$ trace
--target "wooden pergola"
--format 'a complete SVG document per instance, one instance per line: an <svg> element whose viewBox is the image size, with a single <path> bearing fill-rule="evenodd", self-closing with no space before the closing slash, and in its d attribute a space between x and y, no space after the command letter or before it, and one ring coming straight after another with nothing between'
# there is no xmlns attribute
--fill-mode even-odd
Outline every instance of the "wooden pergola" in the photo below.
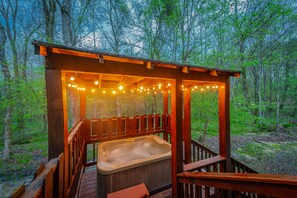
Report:
<svg viewBox="0 0 297 198"><path fill-rule="evenodd" d="M172 150L172 193L173 197L177 197L181 192L181 188L177 180L177 174L181 173L186 169L190 169L196 164L191 162L191 97L190 88L193 84L206 85L218 85L219 134L219 156L212 158L213 162L220 161L222 157L226 161L225 168L226 173L231 171L230 145L230 104L229 100L230 96L230 76L239 77L241 72L222 69L218 69L164 62L154 60L131 57L95 51L74 48L35 41L35 53L44 56L45 60L45 71L48 111L48 147L49 159L56 158L63 152L66 162L68 157L68 140L69 136L68 125L67 105L66 94L67 80L72 73L79 73L80 77L85 79L86 86L94 76L98 76L101 84L107 87L112 86L108 83L108 78L116 79L120 77L119 83L123 83L126 87L131 87L140 82L146 81L147 84L153 85L160 81L165 82L170 82L170 104L168 104L168 91L163 91L164 105L164 113L168 113L168 105L170 105L170 121L171 129L170 133ZM85 92L81 92L80 101L80 120L86 119L86 96Z"/></svg>

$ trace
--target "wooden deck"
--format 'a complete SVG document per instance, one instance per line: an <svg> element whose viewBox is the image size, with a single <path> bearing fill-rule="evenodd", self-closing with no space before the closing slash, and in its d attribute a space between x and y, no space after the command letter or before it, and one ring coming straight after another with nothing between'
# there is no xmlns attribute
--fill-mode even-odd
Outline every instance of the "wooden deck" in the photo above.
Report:
<svg viewBox="0 0 297 198"><path fill-rule="evenodd" d="M78 192L78 198L96 198L96 189L97 179L96 166L92 166L85 169L85 171L83 174L80 186ZM170 198L171 196L171 188L150 196L150 198Z"/></svg>
<svg viewBox="0 0 297 198"><path fill-rule="evenodd" d="M83 174L79 190L78 194L78 198L96 198L96 188L97 180L96 175L97 175L96 171L96 167L94 166L92 167L86 168L84 173Z"/></svg>

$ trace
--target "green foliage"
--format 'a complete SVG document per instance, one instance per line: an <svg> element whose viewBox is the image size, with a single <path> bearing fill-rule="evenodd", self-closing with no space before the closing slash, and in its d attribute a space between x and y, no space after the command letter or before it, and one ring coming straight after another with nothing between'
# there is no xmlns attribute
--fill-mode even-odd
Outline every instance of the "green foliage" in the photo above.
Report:
<svg viewBox="0 0 297 198"><path fill-rule="evenodd" d="M196 140L201 136L202 136L203 132L205 129L205 125L207 125L207 136L209 137L213 136L218 135L218 100L216 91L206 91L202 92L198 91L193 91L195 92L191 92L191 112L192 138Z"/></svg>
<svg viewBox="0 0 297 198"><path fill-rule="evenodd" d="M2 182L11 180L15 181L26 176L30 176L37 168L41 162L40 159L47 159L47 133L33 133L29 134L25 137L26 142L22 142L22 144L13 144L11 154L12 152L11 159L4 160L0 157L0 181ZM0 150L2 150L2 145L0 145ZM21 140L22 135L21 137L17 140ZM35 160L38 159L38 161ZM44 161L46 160L41 160Z"/></svg>

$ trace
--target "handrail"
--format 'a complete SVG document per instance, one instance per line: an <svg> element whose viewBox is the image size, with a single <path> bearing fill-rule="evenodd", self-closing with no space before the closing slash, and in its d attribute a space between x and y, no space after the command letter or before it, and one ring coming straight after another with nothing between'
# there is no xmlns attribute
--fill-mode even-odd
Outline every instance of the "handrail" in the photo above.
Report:
<svg viewBox="0 0 297 198"><path fill-rule="evenodd" d="M256 193L257 194L278 197L289 197L297 194L297 176L283 175L260 174L246 173L225 173L203 172L184 172L177 175L179 183L190 184L197 186L201 186L219 188L214 190L222 189L236 191L240 192L234 192L234 194Z"/></svg>
<svg viewBox="0 0 297 198"><path fill-rule="evenodd" d="M219 155L217 153L211 150L204 146L193 140L191 140L191 143L199 147L210 154L216 156L214 155Z"/></svg>
<svg viewBox="0 0 297 198"><path fill-rule="evenodd" d="M216 156L214 157L202 160L187 164L184 165L184 171L193 171L201 169L207 167L205 166L210 166L218 163L223 162L227 159L226 158L221 156Z"/></svg>
<svg viewBox="0 0 297 198"><path fill-rule="evenodd" d="M83 123L83 122L81 119L71 130L68 136L68 145L70 143L78 132L80 128Z"/></svg>
<svg viewBox="0 0 297 198"><path fill-rule="evenodd" d="M192 145L192 160L193 162L208 159L218 155L217 153L212 151L206 147L193 140L191 141ZM231 157L232 171L235 173L259 173L248 166L237 160Z"/></svg>
<svg viewBox="0 0 297 198"><path fill-rule="evenodd" d="M57 158L55 158L49 161L39 173L34 180L30 183L28 187L26 187L22 186L12 193L12 197L16 198L19 197L25 198L40 197L52 197L56 196L57 197L63 197L63 189L62 191L63 186L53 182L53 177L55 177L55 172L57 172L56 170L63 164L64 158L64 154L62 154ZM62 175L56 175L58 179L58 181L61 181L62 177ZM59 189L52 189L56 187Z"/></svg>

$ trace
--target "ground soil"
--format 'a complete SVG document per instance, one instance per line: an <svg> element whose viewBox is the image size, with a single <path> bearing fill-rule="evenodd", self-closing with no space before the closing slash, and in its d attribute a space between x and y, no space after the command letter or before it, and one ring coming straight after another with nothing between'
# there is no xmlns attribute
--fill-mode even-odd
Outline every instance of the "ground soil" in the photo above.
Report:
<svg viewBox="0 0 297 198"><path fill-rule="evenodd" d="M252 168L260 173L275 174L284 174L297 175L297 146L283 146L291 144L297 145L297 130L292 131L294 132L288 133L265 133L259 134L249 133L245 135L241 136L231 136L231 153L232 157L242 162L246 165ZM279 149L267 152L267 154L263 151L260 156L254 156L243 154L247 145L252 143L261 144L265 148L266 144L268 148L270 144L277 145L281 145L283 148ZM218 141L218 137L213 137L206 140L206 146L212 150L218 153L219 149ZM237 152L240 150L242 152Z"/></svg>

